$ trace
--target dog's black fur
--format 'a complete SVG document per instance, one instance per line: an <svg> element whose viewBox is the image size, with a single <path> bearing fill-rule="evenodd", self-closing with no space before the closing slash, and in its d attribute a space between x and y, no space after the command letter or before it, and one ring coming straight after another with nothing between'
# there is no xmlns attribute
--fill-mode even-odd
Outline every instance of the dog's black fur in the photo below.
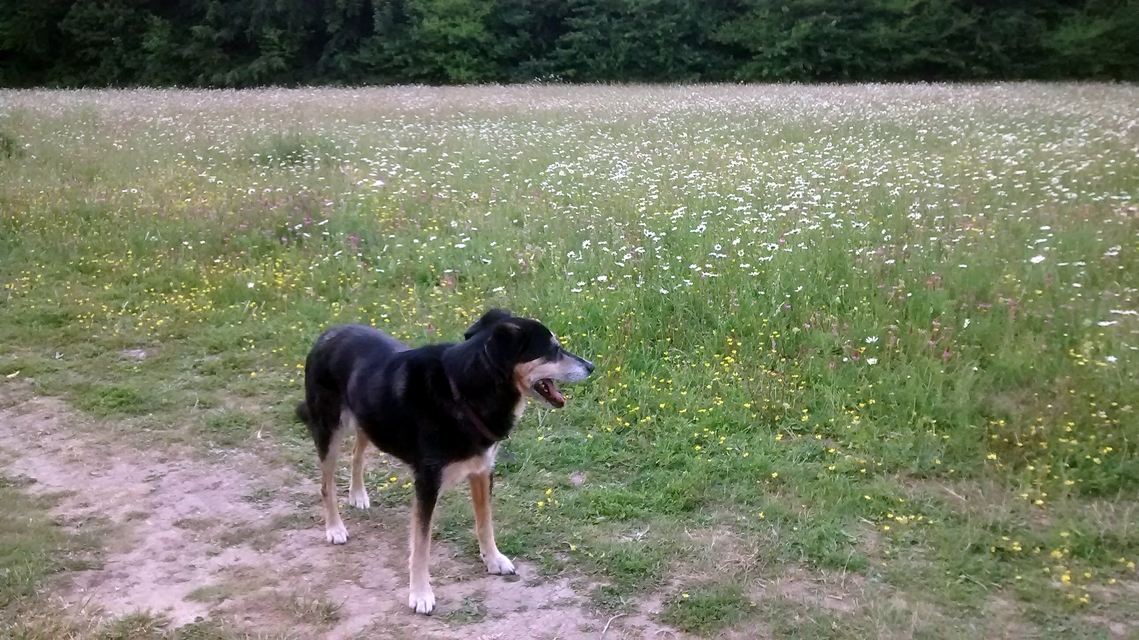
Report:
<svg viewBox="0 0 1139 640"><path fill-rule="evenodd" d="M365 441L410 465L414 478L416 503L413 519L424 530L412 534L429 535L432 513L445 479L455 475L491 475L496 444L511 432L528 396L555 407L565 402L552 380L577 381L588 377L594 365L562 348L550 331L538 321L515 317L505 310L491 309L467 330L464 342L410 348L382 332L360 324L335 327L319 337L308 357L305 370L305 401L298 405L297 414L312 434L323 468L328 541L341 544L348 538L335 505L335 484L328 467L334 469L338 446L351 422L356 425L358 453L353 456L353 493L360 491L357 507L368 505L358 468L362 463ZM417 585L413 557L412 606L423 613L429 612L434 601L419 607L415 602ZM503 557L505 569L493 572L513 572L513 566ZM480 508L473 478L472 496ZM489 487L485 503L489 521ZM497 554L491 531L489 546ZM489 459L487 466L475 464L483 458ZM480 529L480 548L484 541Z"/></svg>

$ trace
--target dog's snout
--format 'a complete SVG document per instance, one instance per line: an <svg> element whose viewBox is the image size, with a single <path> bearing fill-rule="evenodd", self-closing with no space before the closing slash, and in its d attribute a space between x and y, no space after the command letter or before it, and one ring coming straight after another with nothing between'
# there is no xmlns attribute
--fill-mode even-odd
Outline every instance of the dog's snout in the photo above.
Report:
<svg viewBox="0 0 1139 640"><path fill-rule="evenodd" d="M594 371L595 367L593 363L579 356L573 355L574 359L578 362L585 372L586 377L590 375Z"/></svg>
<svg viewBox="0 0 1139 640"><path fill-rule="evenodd" d="M558 379L571 382L579 382L587 378L595 369L595 365L591 362L575 354L563 350L562 357L562 361L564 365L563 377Z"/></svg>

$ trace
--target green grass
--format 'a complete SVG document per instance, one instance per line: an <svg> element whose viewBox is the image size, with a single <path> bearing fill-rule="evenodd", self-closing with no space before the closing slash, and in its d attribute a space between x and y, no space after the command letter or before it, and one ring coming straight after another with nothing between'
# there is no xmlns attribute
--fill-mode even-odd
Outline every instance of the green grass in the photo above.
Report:
<svg viewBox="0 0 1139 640"><path fill-rule="evenodd" d="M675 595L667 605L663 618L663 621L685 632L700 633L708 633L739 622L748 615L750 607L754 606L737 585L714 584L706 586L700 584Z"/></svg>
<svg viewBox="0 0 1139 640"><path fill-rule="evenodd" d="M126 384L116 384L108 385L94 384L76 394L75 403L78 407L97 415L132 414L141 414L149 412L157 405L156 401L150 397L146 393Z"/></svg>
<svg viewBox="0 0 1139 640"><path fill-rule="evenodd" d="M593 379L569 389L566 410L529 412L506 446L513 457L500 463L495 502L500 548L548 573L578 575L600 610L630 611L655 592L666 601L664 620L705 635L755 624L806 636L838 625L875 634L927 619L933 636L987 633L984 611L1008 601L1010 623L1042 633L1136 622L1125 601L1138 580L1139 399L1135 394L1139 273L1139 169L1130 122L1139 94L1126 86L494 88L446 90L440 107L429 89L217 93L4 93L0 130L19 122L24 156L0 163L0 370L100 416L137 417L203 446L246 447L256 432L281 444L281 456L315 475L310 441L290 414L301 393L301 363L313 339L331 324L371 323L412 344L454 339L490 305L546 321L568 347L598 363ZM757 584L789 568L859 575L894 605L836 613L808 603L759 599ZM440 513L439 535L477 559L465 499L451 494ZM374 506L401 509L409 499L407 473L375 468L367 477ZM680 603L676 584L693 591Z"/></svg>
<svg viewBox="0 0 1139 640"><path fill-rule="evenodd" d="M220 446L234 446L251 437L256 431L257 422L255 418L246 412L223 409L212 413L206 419L202 430L203 436Z"/></svg>

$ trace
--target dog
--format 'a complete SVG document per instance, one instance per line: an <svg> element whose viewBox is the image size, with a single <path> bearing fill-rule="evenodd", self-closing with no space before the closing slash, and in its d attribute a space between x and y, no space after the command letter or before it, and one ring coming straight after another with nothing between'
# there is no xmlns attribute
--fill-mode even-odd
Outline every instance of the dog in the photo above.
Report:
<svg viewBox="0 0 1139 640"><path fill-rule="evenodd" d="M295 410L314 438L322 470L321 490L327 542L344 545L349 536L338 511L334 473L341 443L349 431L357 432L352 456L349 504L362 509L370 507L363 481L363 464L368 443L407 464L413 472L414 492L409 555L410 585L409 606L418 613L430 614L436 604L427 569L434 508L441 491L467 478L474 509L480 555L490 574L515 574L514 564L495 547L490 501L496 451L518 421L530 398L552 408L561 408L566 401L554 382L581 382L593 372L594 364L565 350L552 332L538 321L517 317L502 309L490 309L465 332L463 342L411 348L373 327L346 324L326 331L317 340L307 358L305 369L305 399Z"/></svg>

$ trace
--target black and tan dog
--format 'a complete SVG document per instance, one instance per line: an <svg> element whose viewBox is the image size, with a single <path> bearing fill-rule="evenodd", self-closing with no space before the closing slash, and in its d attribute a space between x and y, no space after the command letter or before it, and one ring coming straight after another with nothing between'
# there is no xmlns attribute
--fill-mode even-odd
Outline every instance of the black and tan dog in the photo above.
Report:
<svg viewBox="0 0 1139 640"><path fill-rule="evenodd" d="M297 406L297 415L306 423L315 441L322 467L322 492L327 541L334 544L346 543L348 535L338 511L334 473L340 446L347 432L356 429L348 504L366 509L370 502L363 483L363 461L368 442L408 464L413 472L415 492L410 539L410 607L420 613L431 613L435 603L427 572L433 512L441 490L467 478L472 496L480 554L491 574L514 574L514 565L496 547L492 524L490 498L496 450L523 412L528 396L552 407L563 407L565 400L553 381L583 381L595 367L589 362L563 349L555 336L543 324L493 308L468 329L463 343L431 345L412 349L384 333L367 326L347 325L334 328L320 336L307 358L305 373L306 400Z"/></svg>

